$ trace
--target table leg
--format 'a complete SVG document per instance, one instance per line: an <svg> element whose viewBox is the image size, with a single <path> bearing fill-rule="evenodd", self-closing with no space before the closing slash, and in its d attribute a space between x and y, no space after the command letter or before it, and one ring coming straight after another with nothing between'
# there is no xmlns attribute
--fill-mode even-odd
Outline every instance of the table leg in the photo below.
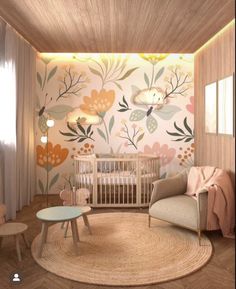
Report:
<svg viewBox="0 0 236 289"><path fill-rule="evenodd" d="M22 233L22 237L27 248L30 248L29 244L26 238L25 233Z"/></svg>
<svg viewBox="0 0 236 289"><path fill-rule="evenodd" d="M85 214L81 215L83 216L84 223L88 228L90 234L92 234L90 225L88 219L87 215Z"/></svg>
<svg viewBox="0 0 236 289"><path fill-rule="evenodd" d="M77 242L79 241L78 236L78 230L76 222L76 219L72 219L74 220L71 220L71 227L73 239L74 244L76 252L77 255L78 253L78 247Z"/></svg>
<svg viewBox="0 0 236 289"><path fill-rule="evenodd" d="M64 238L66 238L67 237L67 233L69 225L69 221L67 221L65 230L64 234Z"/></svg>
<svg viewBox="0 0 236 289"><path fill-rule="evenodd" d="M39 245L38 257L41 258L42 254L43 247L44 243L46 243L48 228L48 223L46 222L42 222L41 238L41 243Z"/></svg>
<svg viewBox="0 0 236 289"><path fill-rule="evenodd" d="M20 235L15 235L16 248L17 256L19 261L22 261L20 249L19 236Z"/></svg>
<svg viewBox="0 0 236 289"><path fill-rule="evenodd" d="M3 237L0 237L0 250L2 246L2 243Z"/></svg>

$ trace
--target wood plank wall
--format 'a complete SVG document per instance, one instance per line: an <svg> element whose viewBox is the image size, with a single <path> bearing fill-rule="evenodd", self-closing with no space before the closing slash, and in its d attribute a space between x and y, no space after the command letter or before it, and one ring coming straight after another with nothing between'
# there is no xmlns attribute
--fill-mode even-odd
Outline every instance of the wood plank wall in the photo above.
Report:
<svg viewBox="0 0 236 289"><path fill-rule="evenodd" d="M194 82L195 98L195 166L208 165L215 166L229 170L234 186L235 184L235 137L231 136L222 135L206 134L204 126L204 89L206 84L216 81L232 74L235 72L235 23L232 23L202 48L196 52L194 63L195 78ZM234 104L235 102L235 94L234 96Z"/></svg>

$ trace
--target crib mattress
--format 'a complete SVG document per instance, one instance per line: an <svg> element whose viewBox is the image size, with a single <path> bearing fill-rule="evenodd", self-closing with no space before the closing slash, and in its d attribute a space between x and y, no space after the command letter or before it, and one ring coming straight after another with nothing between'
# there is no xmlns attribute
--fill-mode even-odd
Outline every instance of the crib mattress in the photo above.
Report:
<svg viewBox="0 0 236 289"><path fill-rule="evenodd" d="M137 177L133 172L129 171L123 171L119 173L115 172L109 173L104 173L98 172L97 175L97 184L106 185L110 184L114 185L125 185L123 184L129 185L133 185L137 184ZM92 173L85 173L83 174L77 174L76 177L76 181L83 184L93 184L94 182L94 174ZM149 183L153 182L157 178L156 174L152 173L146 173L141 175L142 184L146 182Z"/></svg>

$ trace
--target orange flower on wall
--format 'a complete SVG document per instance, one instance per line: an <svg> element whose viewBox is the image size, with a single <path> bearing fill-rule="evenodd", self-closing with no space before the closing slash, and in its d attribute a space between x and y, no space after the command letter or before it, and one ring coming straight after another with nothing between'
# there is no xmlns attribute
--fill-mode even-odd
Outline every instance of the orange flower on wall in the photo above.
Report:
<svg viewBox="0 0 236 289"><path fill-rule="evenodd" d="M58 166L64 162L68 155L69 151L67 148L61 148L61 145L58 144L53 147L52 143L47 143L44 147L40 145L39 144L36 148L37 156L37 164L42 167L49 171L54 167Z"/></svg>
<svg viewBox="0 0 236 289"><path fill-rule="evenodd" d="M86 96L83 98L84 104L80 105L80 109L87 114L92 115L99 115L101 116L111 108L114 102L115 98L115 92L114 90L110 90L106 91L105 89L100 90L100 92L94 89L91 93L91 96Z"/></svg>

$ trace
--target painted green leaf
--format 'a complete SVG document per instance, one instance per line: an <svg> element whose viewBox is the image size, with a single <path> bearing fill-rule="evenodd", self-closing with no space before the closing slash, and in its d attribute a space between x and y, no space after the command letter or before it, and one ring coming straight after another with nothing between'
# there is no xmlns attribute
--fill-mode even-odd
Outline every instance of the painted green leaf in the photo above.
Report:
<svg viewBox="0 0 236 289"><path fill-rule="evenodd" d="M42 194L44 194L45 190L44 192L44 187L42 182L39 178L38 182L39 188Z"/></svg>
<svg viewBox="0 0 236 289"><path fill-rule="evenodd" d="M50 72L47 78L47 82L54 76L57 70L57 66L55 66Z"/></svg>
<svg viewBox="0 0 236 289"><path fill-rule="evenodd" d="M180 128L177 126L176 122L174 122L174 127L180 132L184 135L185 135L184 131Z"/></svg>
<svg viewBox="0 0 236 289"><path fill-rule="evenodd" d="M134 67L136 68L133 68L129 70L120 78L117 80L123 80L128 77L137 69L138 69L138 67Z"/></svg>
<svg viewBox="0 0 236 289"><path fill-rule="evenodd" d="M147 118L146 123L147 128L149 132L150 133L152 133L157 129L158 125L158 124L155 118L151 115L150 114Z"/></svg>
<svg viewBox="0 0 236 289"><path fill-rule="evenodd" d="M188 126L187 121L187 117L185 117L184 120L184 125L187 130L190 134L191 135L192 135L192 131L190 127Z"/></svg>
<svg viewBox="0 0 236 289"><path fill-rule="evenodd" d="M67 136L74 137L77 135L70 133L66 133L59 130L59 131L63 136Z"/></svg>
<svg viewBox="0 0 236 289"><path fill-rule="evenodd" d="M125 105L128 107L128 104L126 100L124 94L122 99Z"/></svg>
<svg viewBox="0 0 236 289"><path fill-rule="evenodd" d="M46 133L48 128L46 122L47 120L44 115L41 115L38 120L38 126L40 130L43 134Z"/></svg>
<svg viewBox="0 0 236 289"><path fill-rule="evenodd" d="M106 137L102 130L98 128L97 127L97 131L102 138L106 141Z"/></svg>
<svg viewBox="0 0 236 289"><path fill-rule="evenodd" d="M149 83L150 85L149 79L146 73L144 73L144 79L148 88L149 88Z"/></svg>
<svg viewBox="0 0 236 289"><path fill-rule="evenodd" d="M102 76L100 72L93 68L89 67L88 67L90 71L94 74L100 76L98 77L102 78Z"/></svg>
<svg viewBox="0 0 236 289"><path fill-rule="evenodd" d="M126 105L119 102L119 105L124 108L126 108Z"/></svg>
<svg viewBox="0 0 236 289"><path fill-rule="evenodd" d="M91 130L92 126L92 125L89 125L87 129L87 134L88 136Z"/></svg>
<svg viewBox="0 0 236 289"><path fill-rule="evenodd" d="M109 131L111 134L112 129L114 125L114 116L112 116L109 123Z"/></svg>
<svg viewBox="0 0 236 289"><path fill-rule="evenodd" d="M50 107L50 108L46 110L50 115L53 118L57 120L61 120L65 117L67 113L72 111L73 109L74 108L68 105L55 105L57 106Z"/></svg>
<svg viewBox="0 0 236 289"><path fill-rule="evenodd" d="M49 185L49 189L51 189L51 188L57 181L59 177L59 173L57 173L51 180Z"/></svg>
<svg viewBox="0 0 236 289"><path fill-rule="evenodd" d="M145 133L143 133L140 135L139 136L137 139L137 143L143 139Z"/></svg>
<svg viewBox="0 0 236 289"><path fill-rule="evenodd" d="M146 115L146 112L142 110L136 109L138 110L134 110L131 114L129 120L132 121L139 121L143 119Z"/></svg>
<svg viewBox="0 0 236 289"><path fill-rule="evenodd" d="M161 119L165 120L169 120L178 112L182 110L177 106L173 105L164 105L161 109L157 110L153 110L153 114L154 113L160 117Z"/></svg>
<svg viewBox="0 0 236 289"><path fill-rule="evenodd" d="M166 131L169 135L174 136L181 136L183 135L175 132L170 132Z"/></svg>
<svg viewBox="0 0 236 289"><path fill-rule="evenodd" d="M76 141L79 137L75 137L77 138L68 139L70 140L66 140L64 141L71 142Z"/></svg>
<svg viewBox="0 0 236 289"><path fill-rule="evenodd" d="M190 138L186 138L185 141L186 142L188 142L192 140L192 137L188 137Z"/></svg>
<svg viewBox="0 0 236 289"><path fill-rule="evenodd" d="M123 112L125 112L130 109L124 108L123 108L116 111Z"/></svg>
<svg viewBox="0 0 236 289"><path fill-rule="evenodd" d="M76 134L77 134L77 131L73 128L70 126L69 122L67 122L67 126L69 130L70 130Z"/></svg>
<svg viewBox="0 0 236 289"><path fill-rule="evenodd" d="M165 69L163 66L157 73L155 77L154 83L160 78L163 73Z"/></svg>
<svg viewBox="0 0 236 289"><path fill-rule="evenodd" d="M119 89L123 91L123 90L120 84L114 81L114 83Z"/></svg>
<svg viewBox="0 0 236 289"><path fill-rule="evenodd" d="M80 125L79 121L77 121L77 126L81 132L85 135L86 134L85 130L81 124Z"/></svg>
<svg viewBox="0 0 236 289"><path fill-rule="evenodd" d="M82 142L87 139L85 138L81 138L77 141L80 142Z"/></svg>
<svg viewBox="0 0 236 289"><path fill-rule="evenodd" d="M108 61L106 57L101 57L101 59L107 70L108 65Z"/></svg>
<svg viewBox="0 0 236 289"><path fill-rule="evenodd" d="M181 141L185 139L185 135L184 137L173 140L174 141Z"/></svg>
<svg viewBox="0 0 236 289"><path fill-rule="evenodd" d="M37 80L41 88L42 88L42 80L41 76L39 72L37 72Z"/></svg>

